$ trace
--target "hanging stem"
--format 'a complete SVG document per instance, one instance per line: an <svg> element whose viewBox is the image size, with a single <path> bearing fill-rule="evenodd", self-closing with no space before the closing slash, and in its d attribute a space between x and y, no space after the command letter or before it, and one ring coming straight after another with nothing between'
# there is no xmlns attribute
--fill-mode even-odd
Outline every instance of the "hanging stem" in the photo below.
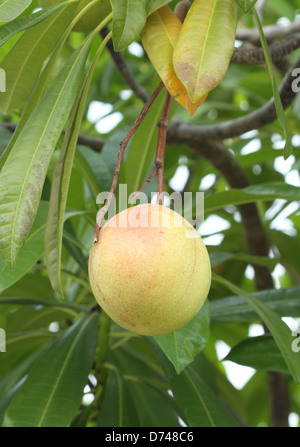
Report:
<svg viewBox="0 0 300 447"><path fill-rule="evenodd" d="M154 164L154 168L156 168L157 188L158 195L157 198L157 204L163 205L164 201L164 160L166 140L167 133L167 129L170 113L172 102L172 96L167 91L165 101L162 114L160 120L158 124L159 130L158 137L157 150Z"/></svg>
<svg viewBox="0 0 300 447"><path fill-rule="evenodd" d="M117 159L111 188L109 194L103 207L98 211L96 220L96 224L94 232L94 242L95 244L98 240L99 233L103 219L110 205L113 198L114 198L120 170L125 150L131 138L134 134L140 125L147 114L154 101L164 86L164 85L161 81L145 105L142 109L139 115L128 133L121 143Z"/></svg>

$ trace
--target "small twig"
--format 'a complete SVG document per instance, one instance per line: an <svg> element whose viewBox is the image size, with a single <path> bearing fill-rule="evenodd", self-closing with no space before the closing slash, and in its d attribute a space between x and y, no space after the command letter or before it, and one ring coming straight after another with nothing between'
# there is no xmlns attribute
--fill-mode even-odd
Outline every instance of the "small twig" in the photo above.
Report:
<svg viewBox="0 0 300 447"><path fill-rule="evenodd" d="M115 171L113 177L112 185L109 194L103 207L98 211L96 220L96 224L94 232L94 243L98 242L98 236L101 226L104 217L110 205L113 198L114 197L119 175L119 173L125 150L131 138L134 134L142 122L154 101L164 86L164 85L161 81L158 86L153 93L141 111L130 130L120 144L120 147L116 163Z"/></svg>
<svg viewBox="0 0 300 447"><path fill-rule="evenodd" d="M158 204L162 205L164 201L164 159L166 140L168 123L169 119L172 102L172 97L169 92L166 92L165 102L160 120L158 124L159 129L157 147L155 162L157 182L157 190L158 194L157 201Z"/></svg>
<svg viewBox="0 0 300 447"><path fill-rule="evenodd" d="M132 194L133 199L134 198L137 198L139 195L151 181L154 176L155 175L157 171L159 166L157 166L154 162L154 166L152 170L152 171L147 179L139 189L139 190Z"/></svg>

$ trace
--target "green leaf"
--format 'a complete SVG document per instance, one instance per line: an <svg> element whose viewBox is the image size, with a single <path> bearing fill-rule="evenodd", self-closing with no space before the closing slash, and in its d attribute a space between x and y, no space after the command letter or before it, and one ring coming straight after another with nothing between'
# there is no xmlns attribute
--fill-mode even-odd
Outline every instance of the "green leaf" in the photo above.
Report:
<svg viewBox="0 0 300 447"><path fill-rule="evenodd" d="M288 368L296 383L300 383L300 356L291 350L291 332L287 325L282 321L278 314L277 314L269 308L252 294L241 289L232 283L221 277L213 273L213 281L223 285L238 295L242 296L253 308L269 329L286 363Z"/></svg>
<svg viewBox="0 0 300 447"><path fill-rule="evenodd" d="M242 296L231 296L220 299L212 300L210 304L211 319L212 323L252 322L257 320L257 314L249 304L245 300ZM300 313L300 303L299 299L300 293L300 287L293 287L289 288L273 289L253 293L254 296L267 307L282 317L299 317Z"/></svg>
<svg viewBox="0 0 300 447"><path fill-rule="evenodd" d="M40 74L44 60L48 57L55 48L61 37L62 33L69 24L73 18L76 5L72 4L59 9L46 18L42 22L24 32L16 44L1 62L1 68L6 72L6 92L1 94L0 99L1 107L6 114L15 110L15 109L22 110L30 95ZM17 70L16 67L16 61L18 61Z"/></svg>
<svg viewBox="0 0 300 447"><path fill-rule="evenodd" d="M86 247L81 245L77 238L72 226L70 222L65 222L64 226L63 237L63 243L66 248L71 255L80 267L81 267L82 271L88 274L88 258L87 260L88 255Z"/></svg>
<svg viewBox="0 0 300 447"><path fill-rule="evenodd" d="M237 427L238 423L232 415L223 404L218 397L194 369L189 365L181 374L180 376L174 376L170 381L170 386L177 404L183 413L184 419L189 427Z"/></svg>
<svg viewBox="0 0 300 447"><path fill-rule="evenodd" d="M147 0L147 5L146 7L147 15L149 15L151 14L158 9L166 5L172 1L173 0Z"/></svg>
<svg viewBox="0 0 300 447"><path fill-rule="evenodd" d="M63 296L63 290L61 282L61 258L63 231L65 212L69 186L76 148L78 136L85 108L88 93L93 74L99 57L106 43L111 36L110 33L103 41L99 48L86 78L80 91L69 122L60 156L53 174L51 191L49 212L45 234L46 260L49 276L52 286L56 292ZM96 28L95 34L99 28Z"/></svg>
<svg viewBox="0 0 300 447"><path fill-rule="evenodd" d="M223 208L228 205L237 205L245 203L280 199L291 200L291 201L300 199L300 190L298 187L280 182L270 182L268 183L264 183L253 185L243 189L232 189L225 191L215 193L205 198L205 202L204 204L206 214L217 209Z"/></svg>
<svg viewBox="0 0 300 447"><path fill-rule="evenodd" d="M288 266L293 269L298 276L300 276L299 254L300 252L300 243L299 238L296 238L277 230L273 229L268 231L268 234L271 241L276 247L276 249L279 253L281 258L281 262L284 266Z"/></svg>
<svg viewBox="0 0 300 447"><path fill-rule="evenodd" d="M129 195L139 189L147 178L150 167L152 171L151 163L153 162L156 150L157 142L157 123L159 122L163 107L164 101L164 95L160 94L156 99L150 109L143 121L135 133L130 144L128 155L126 161L126 181Z"/></svg>
<svg viewBox="0 0 300 447"><path fill-rule="evenodd" d="M14 20L1 26L0 27L0 46L1 46L14 35L20 32L30 28L36 25L46 18L51 14L62 6L60 2L57 4L52 6L48 8L40 10L31 15L27 17L21 17Z"/></svg>
<svg viewBox="0 0 300 447"><path fill-rule="evenodd" d="M167 357L172 363L178 375L188 364L193 362L195 356L204 348L209 337L210 328L209 304L207 300L194 319L184 327L176 331L169 334L154 337L155 340Z"/></svg>
<svg viewBox="0 0 300 447"><path fill-rule="evenodd" d="M167 384L162 380L161 373L161 367L157 363L156 357L151 348L149 351L149 345L146 338L135 338L129 340L117 348L111 350L110 361L116 367L125 380L124 385L128 390L130 398L134 405L138 418L136 422L137 426L168 427L172 427L177 425L177 418L167 392ZM131 408L132 415L134 414Z"/></svg>
<svg viewBox="0 0 300 447"><path fill-rule="evenodd" d="M278 119L282 127L284 133L285 139L284 158L287 159L293 152L293 146L291 141L291 137L284 110L279 93L276 80L275 73L273 66L270 52L268 44L264 35L263 29L258 15L254 7L253 12L254 18L259 31L260 37L261 42L264 54L266 63L270 78L272 86L275 105Z"/></svg>
<svg viewBox="0 0 300 447"><path fill-rule="evenodd" d="M22 385L24 380L27 373L34 361L36 361L37 357L40 353L34 353L33 355L29 355L18 365L14 368L1 380L0 389L0 425L1 427L6 409L14 395Z"/></svg>
<svg viewBox="0 0 300 447"><path fill-rule="evenodd" d="M14 266L28 235L35 217L50 159L81 86L82 75L92 39L88 38L72 55L68 60L64 68L53 82L28 119L27 123L22 129L4 165L0 175L0 236L2 240L0 254L10 265Z"/></svg>
<svg viewBox="0 0 300 447"><path fill-rule="evenodd" d="M19 16L27 7L31 4L32 0L24 0L21 2L18 0L0 0L0 22L7 22L12 20Z"/></svg>
<svg viewBox="0 0 300 447"><path fill-rule="evenodd" d="M264 336L251 337L241 341L231 349L229 353L222 361L226 361L228 360L242 365L251 367L257 370L277 371L285 374L289 374L286 364L272 336L268 335L262 335Z"/></svg>
<svg viewBox="0 0 300 447"><path fill-rule="evenodd" d="M273 270L280 260L277 258L272 258L256 256L253 256L246 253L237 253L221 252L215 251L217 252L210 252L209 255L212 268L217 266L224 262L232 260L239 260L248 264L253 264L262 266L266 266Z"/></svg>
<svg viewBox="0 0 300 447"><path fill-rule="evenodd" d="M54 307L56 308L69 309L77 312L81 312L88 313L89 309L82 306L77 305L70 303L65 302L61 302L47 301L42 299L30 298L12 297L0 296L0 305L3 304L19 305L38 306ZM71 313L74 315L74 312Z"/></svg>
<svg viewBox="0 0 300 447"><path fill-rule="evenodd" d="M6 416L6 425L20 427L64 427L70 424L81 402L84 387L87 382L92 363L97 339L98 319L97 313L79 320L63 333L40 358L30 370L26 381L13 398L8 408Z"/></svg>
<svg viewBox="0 0 300 447"><path fill-rule="evenodd" d="M99 154L95 154L95 152L88 148L79 148L75 153L74 161L82 176L85 179L95 200L99 192L99 184L97 178L89 161L89 154L95 161L96 165L95 167L97 168L101 158Z"/></svg>
<svg viewBox="0 0 300 447"><path fill-rule="evenodd" d="M245 14L254 6L257 0L235 0L235 1L237 4Z"/></svg>
<svg viewBox="0 0 300 447"><path fill-rule="evenodd" d="M109 379L105 391L104 399L102 404L97 423L97 427L136 427L138 423L138 416L125 379L124 378L122 373L116 368L109 365L110 372Z"/></svg>
<svg viewBox="0 0 300 447"><path fill-rule="evenodd" d="M111 0L113 15L113 42L115 51L119 51L125 48L140 38L140 34L146 21L146 15L147 0Z"/></svg>
<svg viewBox="0 0 300 447"><path fill-rule="evenodd" d="M213 427L238 426L237 421L224 405L218 396L205 379L205 372L203 377L203 370L201 356L196 357L193 363L189 365L178 375L163 353L151 343L156 353L159 360L165 371L166 377L180 412L180 416L188 427Z"/></svg>
<svg viewBox="0 0 300 447"><path fill-rule="evenodd" d="M1 354L2 360L0 364L0 374L7 374L15 368L28 356L44 349L47 344L57 337L57 334L46 330L32 330L27 331L22 331L11 334L7 332L6 343L6 352Z"/></svg>
<svg viewBox="0 0 300 447"><path fill-rule="evenodd" d="M234 48L235 39L238 14L238 9L235 3L231 0L196 0L192 4L183 23L174 49L173 62L176 74L186 88L191 102L195 103L212 90L222 81L228 69Z"/></svg>
<svg viewBox="0 0 300 447"><path fill-rule="evenodd" d="M44 240L44 234L48 210L48 203L41 201L37 215L27 239L22 252L17 261L14 270L11 270L4 260L0 258L0 293L1 293L20 279L32 268L41 257L45 251Z"/></svg>

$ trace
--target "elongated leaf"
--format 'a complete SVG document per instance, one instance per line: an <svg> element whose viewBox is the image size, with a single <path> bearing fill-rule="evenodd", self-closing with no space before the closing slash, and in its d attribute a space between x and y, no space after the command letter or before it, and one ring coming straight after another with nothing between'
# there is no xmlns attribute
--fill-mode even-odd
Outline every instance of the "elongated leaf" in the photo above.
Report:
<svg viewBox="0 0 300 447"><path fill-rule="evenodd" d="M226 191L212 194L205 199L205 212L211 212L217 209L223 208L228 205L235 205L252 202L259 201L274 200L279 198L292 201L300 199L300 188L295 186L278 182L272 182L268 183L264 183L247 187L242 190L237 190L233 189Z"/></svg>
<svg viewBox="0 0 300 447"><path fill-rule="evenodd" d="M157 371L157 365L153 368L146 353L143 353L143 357L139 356L135 349L129 349L124 344L120 349L116 349L110 354L114 364L123 375L123 378L126 380L124 384L128 390L130 398L134 405L138 417L137 426L168 427L172 427L177 425L177 418L168 397L166 383L162 387L160 382L156 379L155 368Z"/></svg>
<svg viewBox="0 0 300 447"><path fill-rule="evenodd" d="M0 293L1 293L13 284L15 283L29 271L41 257L45 251L44 240L44 234L48 210L48 203L41 201L37 215L22 252L17 262L14 270L11 270L4 260L0 258Z"/></svg>
<svg viewBox="0 0 300 447"><path fill-rule="evenodd" d="M138 415L122 373L116 368L114 367L110 369L110 377L105 391L105 395L97 423L97 427L134 427L138 426Z"/></svg>
<svg viewBox="0 0 300 447"><path fill-rule="evenodd" d="M150 342L165 372L166 377L180 412L180 416L188 427L213 427L238 426L237 422L231 413L227 409L206 380L205 375L202 370L202 361L199 362L197 357L191 365L189 365L178 375L164 354L155 343L150 338Z"/></svg>
<svg viewBox="0 0 300 447"><path fill-rule="evenodd" d="M66 40L74 25L74 20L69 25L69 26L65 28L55 52L52 55L46 66L40 76L31 95L22 112L22 114L17 126L11 138L10 142L0 160L0 170L1 170L11 151L23 128L27 122L36 107L39 103L46 89L49 85L49 79L51 79L53 72L56 67L57 61L61 54L65 45ZM64 2L58 5L64 5ZM51 9L52 11L52 7L45 10Z"/></svg>
<svg viewBox="0 0 300 447"><path fill-rule="evenodd" d="M111 0L113 15L113 42L115 51L119 51L125 48L133 42L139 40L140 34L146 22L146 14L147 0Z"/></svg>
<svg viewBox="0 0 300 447"><path fill-rule="evenodd" d="M270 239L280 254L282 264L288 266L294 270L300 278L299 252L300 254L300 243L299 239L288 235L281 231L273 230L269 230L268 234L269 234Z"/></svg>
<svg viewBox="0 0 300 447"><path fill-rule="evenodd" d="M194 358L204 347L209 337L210 329L209 307L209 303L206 301L202 308L194 319L183 328L170 334L154 337L156 341L167 357L172 363L178 375L188 364L193 362Z"/></svg>
<svg viewBox="0 0 300 447"><path fill-rule="evenodd" d="M0 374L6 375L28 356L41 350L45 348L46 345L57 337L57 334L54 333L47 330L36 330L34 331L23 331L11 334L9 333L6 334L6 353L1 353Z"/></svg>
<svg viewBox="0 0 300 447"><path fill-rule="evenodd" d="M210 252L210 259L212 267L216 267L224 262L231 260L239 260L246 263L251 264L266 266L273 270L280 260L277 258L272 258L256 256L253 256L246 253L239 253L217 252Z"/></svg>
<svg viewBox="0 0 300 447"><path fill-rule="evenodd" d="M27 17L23 17L17 18L10 22L0 26L0 46L2 46L9 38L18 33L25 30L30 28L36 25L46 18L51 14L62 6L60 2L57 4L52 6L48 8L40 10L34 13Z"/></svg>
<svg viewBox="0 0 300 447"><path fill-rule="evenodd" d="M272 336L268 335L252 337L243 340L232 348L227 356L222 361L230 360L231 361L242 365L251 367L258 370L277 371L287 374L289 373L285 362Z"/></svg>
<svg viewBox="0 0 300 447"><path fill-rule="evenodd" d="M255 4L257 0L235 0L235 1L240 8L241 8L244 13L247 13Z"/></svg>
<svg viewBox="0 0 300 447"><path fill-rule="evenodd" d="M27 372L37 357L36 353L32 354L34 355L30 355L22 362L1 380L0 389L0 427L2 424L5 412L12 398L19 388L23 383L25 379Z"/></svg>
<svg viewBox="0 0 300 447"><path fill-rule="evenodd" d="M56 46L66 26L71 22L76 8L76 4L71 4L59 9L49 16L42 22L35 26L25 31L16 44L2 61L1 66L4 70L6 74L6 92L0 96L0 103L4 112L7 113L14 111L15 109L22 110L30 95L39 76L44 60L49 56ZM16 71L16 61L18 61L17 69Z"/></svg>
<svg viewBox="0 0 300 447"><path fill-rule="evenodd" d="M17 17L31 4L32 0L24 0L21 2L18 0L0 0L0 22L5 22L10 21L16 18Z"/></svg>
<svg viewBox="0 0 300 447"><path fill-rule="evenodd" d="M50 158L81 86L82 75L91 42L90 37L74 52L67 62L64 68L53 82L29 118L25 127L23 127L5 163L0 176L0 237L1 241L0 254L11 266L15 265L17 257L22 249L35 217Z"/></svg>
<svg viewBox="0 0 300 447"><path fill-rule="evenodd" d="M80 319L61 335L30 370L26 381L13 398L8 408L6 417L7 425L21 427L64 427L70 424L81 402L84 387L87 382L89 372L91 368L97 337L98 315L94 315Z"/></svg>
<svg viewBox="0 0 300 447"><path fill-rule="evenodd" d="M95 158L100 165L100 159L99 154L95 154L92 150L88 148L84 148L82 151L78 150L76 151L74 161L82 176L84 178L88 185L92 194L95 199L99 193L99 184L96 177L92 167L86 157L87 154L95 157Z"/></svg>
<svg viewBox="0 0 300 447"><path fill-rule="evenodd" d="M103 41L98 50L88 74L83 85L73 109L58 162L54 171L51 190L50 205L49 214L45 234L46 256L46 260L49 276L52 286L59 294L63 295L63 290L61 282L61 257L63 230L68 191L80 127L84 111L89 88L97 61L106 43L110 37L110 33ZM92 36L98 32L97 27Z"/></svg>
<svg viewBox="0 0 300 447"><path fill-rule="evenodd" d="M170 386L177 404L181 410L188 426L193 427L237 427L238 423L232 415L227 409L218 397L207 384L193 368L192 365L186 368L178 377L174 375L170 382Z"/></svg>
<svg viewBox="0 0 300 447"><path fill-rule="evenodd" d="M285 361L288 368L296 383L300 383L300 356L291 350L291 332L287 325L282 321L278 314L277 314L269 308L252 294L245 291L223 278L213 274L213 280L218 283L223 285L238 295L242 296L253 308L265 323L270 331Z"/></svg>
<svg viewBox="0 0 300 447"><path fill-rule="evenodd" d="M260 38L268 70L272 86L275 105L278 119L282 127L284 133L285 139L284 158L287 159L293 152L293 145L292 145L290 132L288 127L284 109L282 104L277 85L275 73L273 66L270 52L269 47L265 38L263 29L258 15L254 7L253 11L254 17L260 34Z"/></svg>
<svg viewBox="0 0 300 447"><path fill-rule="evenodd" d="M182 25L180 21L168 6L164 6L150 15L147 19L146 24L141 34L142 43L148 56L172 97L188 110L192 116L206 98L206 94L194 104L190 100L185 87L177 76L174 69L173 62L173 53Z"/></svg>
<svg viewBox="0 0 300 447"><path fill-rule="evenodd" d="M9 297L1 296L0 299L0 305L3 304L10 304L34 306L42 306L51 307L64 308L72 310L78 312L82 312L87 313L89 309L82 306L81 306L65 302L60 303L60 302L47 301L42 299L28 298L23 298Z"/></svg>
<svg viewBox="0 0 300 447"><path fill-rule="evenodd" d="M234 48L238 7L232 0L195 0L192 5L187 15L182 27L174 50L173 61L176 74L185 86L192 102L196 102L219 84L226 74Z"/></svg>
<svg viewBox="0 0 300 447"><path fill-rule="evenodd" d="M210 301L210 305L211 319L213 323L247 322L251 322L257 321L257 314L249 304L245 300L242 296L232 296ZM292 287L290 288L274 289L253 293L253 295L267 307L282 317L293 317L297 318L300 314L300 302L299 298L300 294L300 287Z"/></svg>
<svg viewBox="0 0 300 447"><path fill-rule="evenodd" d="M164 101L164 95L162 91L154 102L139 128L135 133L132 139L126 161L126 182L129 194L138 190L142 185L146 179L147 174L150 168L152 168L151 163L153 162L156 150L157 142L157 123L159 122L163 107Z"/></svg>
<svg viewBox="0 0 300 447"><path fill-rule="evenodd" d="M153 13L153 12L171 2L173 0L147 0L147 14L149 15Z"/></svg>

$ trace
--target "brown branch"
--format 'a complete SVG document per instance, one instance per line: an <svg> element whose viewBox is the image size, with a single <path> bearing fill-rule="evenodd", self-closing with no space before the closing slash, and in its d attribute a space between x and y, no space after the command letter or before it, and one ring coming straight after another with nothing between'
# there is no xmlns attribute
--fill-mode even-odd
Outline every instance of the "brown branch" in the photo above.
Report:
<svg viewBox="0 0 300 447"><path fill-rule="evenodd" d="M146 103L149 97L147 92L143 88L136 80L129 68L123 56L120 52L116 52L113 47L113 42L111 38L106 45L116 66L116 67L120 73L128 87L133 91L136 96ZM108 27L104 27L100 32L102 37L105 38L109 31Z"/></svg>
<svg viewBox="0 0 300 447"><path fill-rule="evenodd" d="M231 59L231 63L245 65L257 65L265 63L265 59L263 49L254 47L252 48L235 48ZM269 46L271 58L274 63L282 59L300 47L300 35L293 35L289 36L280 42L275 43Z"/></svg>
<svg viewBox="0 0 300 447"><path fill-rule="evenodd" d="M157 201L158 204L164 204L164 159L166 140L167 133L167 129L170 113L172 102L172 96L166 91L165 101L162 114L158 126L159 127L157 148L155 160L155 165L157 168L156 174L157 180L157 190L158 194Z"/></svg>
<svg viewBox="0 0 300 447"><path fill-rule="evenodd" d="M239 136L251 130L260 128L271 123L277 118L277 114L274 100L272 97L265 105L255 111L238 118L211 125L197 125L184 122L178 119L173 119L169 127L168 136L168 142L187 142L200 143L207 140L222 140ZM286 74L279 88L280 95L284 109L290 105L298 93L292 90L292 84L295 79L292 74L294 68L298 68L300 64L300 57Z"/></svg>
<svg viewBox="0 0 300 447"><path fill-rule="evenodd" d="M110 205L112 200L115 195L115 191L117 184L120 170L125 150L131 138L136 131L142 122L154 101L164 86L164 85L161 81L158 86L153 93L145 105L142 109L139 115L135 121L133 125L125 137L121 142L114 173L111 188L109 194L103 207L98 211L96 220L96 224L94 232L94 243L98 242L98 237L102 222L105 215Z"/></svg>
<svg viewBox="0 0 300 447"><path fill-rule="evenodd" d="M300 32L300 21L299 19L286 26L278 25L270 25L263 27L264 34L267 40L273 40L278 38L282 38ZM255 27L250 29L238 29L236 35L236 40L247 41L254 43L260 42L260 36L258 31Z"/></svg>

